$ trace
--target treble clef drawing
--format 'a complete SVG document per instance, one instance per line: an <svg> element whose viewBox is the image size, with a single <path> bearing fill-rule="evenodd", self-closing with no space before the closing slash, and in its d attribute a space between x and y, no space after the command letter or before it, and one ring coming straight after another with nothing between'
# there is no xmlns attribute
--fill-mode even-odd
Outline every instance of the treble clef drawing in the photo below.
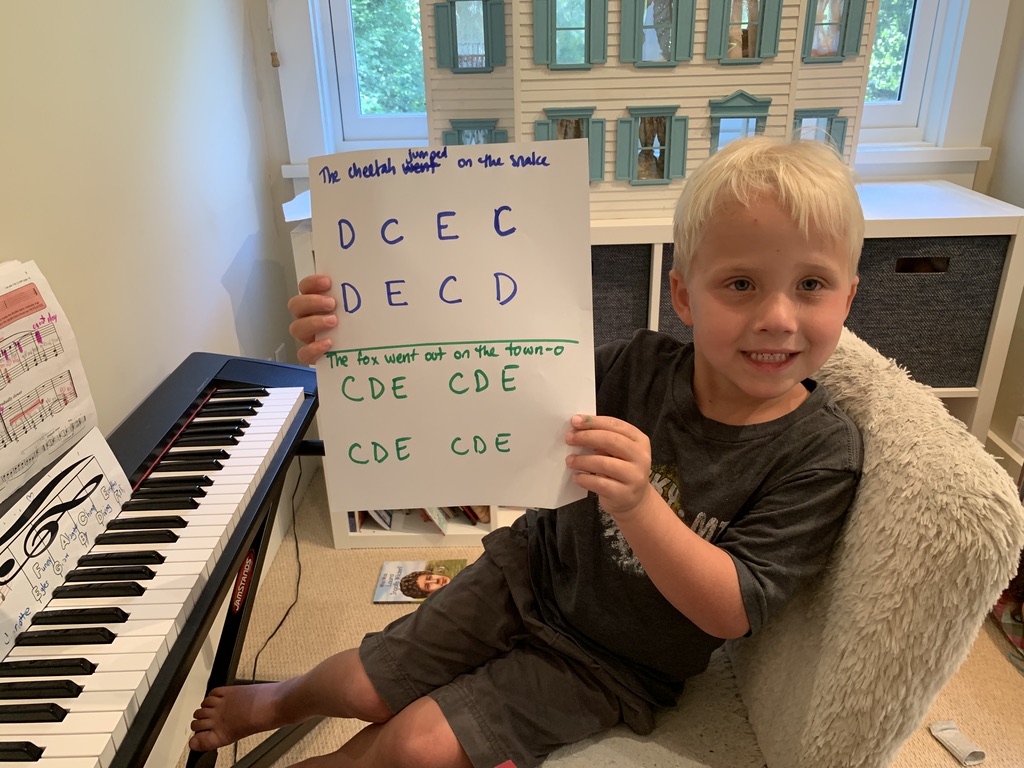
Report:
<svg viewBox="0 0 1024 768"><path fill-rule="evenodd" d="M19 566L13 556L0 563L0 586L10 583L27 564L44 552L58 536L60 516L87 501L94 490L99 486L103 479L103 475L99 474L91 478L82 486L71 500L46 507L55 489L79 467L94 458L90 455L70 465L55 476L30 503L17 521L0 536L0 551L28 525L28 532L24 545L24 551L27 559Z"/></svg>

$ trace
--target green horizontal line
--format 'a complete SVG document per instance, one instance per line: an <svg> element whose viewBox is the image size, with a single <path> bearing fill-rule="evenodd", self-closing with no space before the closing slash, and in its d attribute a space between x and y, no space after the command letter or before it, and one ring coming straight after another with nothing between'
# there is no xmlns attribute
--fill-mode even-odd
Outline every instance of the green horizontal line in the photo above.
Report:
<svg viewBox="0 0 1024 768"><path fill-rule="evenodd" d="M565 339L504 339L498 340L453 341L449 342L433 342L379 346L370 346L328 351L327 355L389 349L403 349L430 346L456 346L491 345L511 343L544 343L579 344L579 340Z"/></svg>

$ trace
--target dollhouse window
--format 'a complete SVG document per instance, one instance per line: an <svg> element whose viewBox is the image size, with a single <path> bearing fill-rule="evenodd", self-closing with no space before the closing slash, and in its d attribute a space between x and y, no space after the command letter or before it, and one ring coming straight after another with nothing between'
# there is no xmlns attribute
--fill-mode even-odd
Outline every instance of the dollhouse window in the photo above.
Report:
<svg viewBox="0 0 1024 768"><path fill-rule="evenodd" d="M770 98L760 99L740 90L726 98L709 101L711 120L711 132L710 153L713 154L730 142L739 138L764 133L769 107L771 102Z"/></svg>
<svg viewBox="0 0 1024 768"><path fill-rule="evenodd" d="M808 63L820 63L841 61L847 56L860 54L861 38L864 29L866 0L811 0L808 4L803 43L803 62Z"/></svg>
<svg viewBox="0 0 1024 768"><path fill-rule="evenodd" d="M547 140L587 139L589 151L589 177L591 181L603 181L605 173L605 119L593 119L594 107L570 107L566 108L544 108L547 119L534 121L534 140Z"/></svg>
<svg viewBox="0 0 1024 768"><path fill-rule="evenodd" d="M592 64L607 62L607 32L608 0L533 0L533 38L534 64L546 65L552 69L589 69Z"/></svg>
<svg viewBox="0 0 1024 768"><path fill-rule="evenodd" d="M794 135L801 140L830 141L840 154L844 153L844 148L848 118L838 116L839 108L833 109L797 109L794 113Z"/></svg>
<svg viewBox="0 0 1024 768"><path fill-rule="evenodd" d="M707 60L717 60L724 64L756 64L767 58L776 56L778 51L782 0L710 0L708 12L707 47L706 56Z"/></svg>
<svg viewBox="0 0 1024 768"><path fill-rule="evenodd" d="M442 131L442 141L444 145L468 145L506 143L509 139L507 130L496 128L497 119L487 120L453 119L449 122L453 129Z"/></svg>
<svg viewBox="0 0 1024 768"><path fill-rule="evenodd" d="M437 66L458 73L490 73L495 66L504 66L506 62L504 0L449 0L434 5Z"/></svg>
<svg viewBox="0 0 1024 768"><path fill-rule="evenodd" d="M674 66L678 62L692 59L693 51L695 0L622 0L620 51L620 61L634 63L638 66Z"/></svg>
<svg viewBox="0 0 1024 768"><path fill-rule="evenodd" d="M658 107L628 107L631 117L617 120L616 161L616 180L629 180L632 185L647 185L668 184L672 179L685 177L688 119L684 116L676 116L677 106L662 106Z"/></svg>

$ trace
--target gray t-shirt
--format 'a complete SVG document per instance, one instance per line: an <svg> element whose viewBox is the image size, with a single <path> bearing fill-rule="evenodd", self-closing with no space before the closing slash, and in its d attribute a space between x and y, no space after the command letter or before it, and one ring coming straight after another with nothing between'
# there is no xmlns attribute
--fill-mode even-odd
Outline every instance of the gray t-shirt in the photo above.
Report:
<svg viewBox="0 0 1024 768"><path fill-rule="evenodd" d="M860 432L818 383L804 381L810 395L795 411L768 423L736 427L709 420L699 412L692 395L693 347L664 334L641 330L629 340L602 346L596 354L597 411L634 424L650 438L652 454L651 482L691 529L729 553L734 560L751 631L755 633L795 590L821 570L852 500L863 462ZM711 652L724 642L701 631L660 594L593 493L587 498L561 508L528 512L524 522L529 540L531 578L541 614L552 627L569 636L630 689L656 704L673 704L685 679L706 669Z"/></svg>

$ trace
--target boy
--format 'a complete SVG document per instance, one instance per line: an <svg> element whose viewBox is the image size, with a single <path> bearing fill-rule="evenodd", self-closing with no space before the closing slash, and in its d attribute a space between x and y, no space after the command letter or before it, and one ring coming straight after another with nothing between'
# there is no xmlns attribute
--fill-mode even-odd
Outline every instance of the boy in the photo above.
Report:
<svg viewBox="0 0 1024 768"><path fill-rule="evenodd" d="M810 377L832 354L855 293L864 220L850 173L829 146L815 142L783 143L759 136L733 142L713 156L688 182L676 209L671 293L674 310L694 332L693 345L647 330L596 351L598 415L573 416L566 462L588 497L558 510L533 511L485 537L481 557L412 613L300 677L282 683L216 689L197 710L190 747L201 751L316 714L359 718L372 723L333 754L305 761L303 766L376 766L457 767L535 766L556 748L625 721L637 733L651 732L657 708L674 704L687 677L700 673L723 640L756 632L796 588L819 573L853 497L861 466L861 443L856 428ZM304 344L298 359L309 364L329 348L314 336L336 325L327 277L304 278L290 304L292 334Z"/></svg>

